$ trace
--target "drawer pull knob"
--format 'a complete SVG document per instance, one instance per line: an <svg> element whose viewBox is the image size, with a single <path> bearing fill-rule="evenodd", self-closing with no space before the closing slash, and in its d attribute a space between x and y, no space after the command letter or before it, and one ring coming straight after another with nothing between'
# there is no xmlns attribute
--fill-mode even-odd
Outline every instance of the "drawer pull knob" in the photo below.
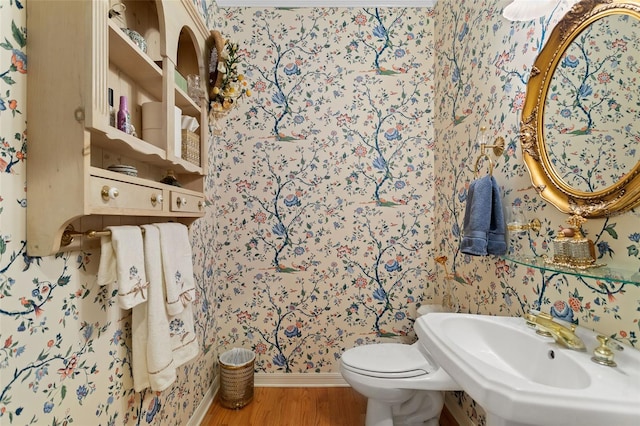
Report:
<svg viewBox="0 0 640 426"><path fill-rule="evenodd" d="M101 190L101 195L104 200L107 201L111 199L115 199L119 195L119 191L116 187L111 187L104 185Z"/></svg>
<svg viewBox="0 0 640 426"><path fill-rule="evenodd" d="M205 206L204 205L203 201L199 201L198 204L198 209L201 210L203 210L201 209Z"/></svg>
<svg viewBox="0 0 640 426"><path fill-rule="evenodd" d="M163 196L160 194L153 194L151 197L151 201L152 205L161 204L163 203Z"/></svg>
<svg viewBox="0 0 640 426"><path fill-rule="evenodd" d="M178 207L185 206L187 205L187 199L183 197L177 197L177 198L176 202Z"/></svg>

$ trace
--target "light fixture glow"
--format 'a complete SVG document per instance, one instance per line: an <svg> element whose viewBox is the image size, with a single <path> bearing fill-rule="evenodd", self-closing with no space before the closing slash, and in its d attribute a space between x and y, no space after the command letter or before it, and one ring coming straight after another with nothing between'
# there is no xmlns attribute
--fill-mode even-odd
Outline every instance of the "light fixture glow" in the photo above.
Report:
<svg viewBox="0 0 640 426"><path fill-rule="evenodd" d="M529 21L548 14L552 11L557 4L559 0L513 0L513 2L506 6L503 11L503 16L510 21Z"/></svg>

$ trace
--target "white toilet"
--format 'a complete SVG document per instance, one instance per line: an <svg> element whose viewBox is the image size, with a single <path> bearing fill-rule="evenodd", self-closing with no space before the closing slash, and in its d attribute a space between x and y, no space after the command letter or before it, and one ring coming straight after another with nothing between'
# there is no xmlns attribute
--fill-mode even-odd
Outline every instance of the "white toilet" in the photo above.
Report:
<svg viewBox="0 0 640 426"><path fill-rule="evenodd" d="M344 379L357 391L368 398L366 420L366 426L383 426L416 425L437 426L444 403L444 391L461 390L460 386L440 367L435 363L429 353L419 342L412 344L381 343L355 347L344 352L341 358L340 371Z"/></svg>

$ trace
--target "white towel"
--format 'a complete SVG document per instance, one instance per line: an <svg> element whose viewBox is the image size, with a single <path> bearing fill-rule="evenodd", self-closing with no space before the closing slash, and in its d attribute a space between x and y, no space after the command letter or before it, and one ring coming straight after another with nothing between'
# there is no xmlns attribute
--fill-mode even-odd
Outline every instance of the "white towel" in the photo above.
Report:
<svg viewBox="0 0 640 426"><path fill-rule="evenodd" d="M191 304L195 297L195 287L193 275L192 251L188 235L188 230L185 225L178 223L156 223L155 226L160 230L160 245L165 283L167 310L170 316L174 316L182 312L186 306Z"/></svg>
<svg viewBox="0 0 640 426"><path fill-rule="evenodd" d="M176 365L173 354L167 343L171 338L169 327L169 318L165 308L164 285L160 247L159 231L154 225L144 225L144 244L145 266L149 283L147 304L139 305L133 308L132 345L132 363L134 386L135 391L139 392L148 387L153 391L159 392L168 388L176 379Z"/></svg>
<svg viewBox="0 0 640 426"><path fill-rule="evenodd" d="M132 346L131 365L134 389L137 393L150 386L147 358L148 332L148 325L147 316L148 314L147 303L135 306L132 310ZM151 283L149 290L151 293Z"/></svg>
<svg viewBox="0 0 640 426"><path fill-rule="evenodd" d="M103 236L101 239L101 252L97 280L98 285L102 286L109 285L117 281L116 266L116 259L111 242L111 236Z"/></svg>
<svg viewBox="0 0 640 426"><path fill-rule="evenodd" d="M176 368L187 363L199 355L200 346L195 333L193 314L193 306L190 302L180 314L170 318L169 328L171 339L171 346L173 354L173 358Z"/></svg>
<svg viewBox="0 0 640 426"><path fill-rule="evenodd" d="M146 290L148 286L144 266L144 256L141 229L137 226L116 226L107 228L111 233L110 237L101 237L101 255L98 274L98 285L107 285L116 283L118 294L118 304L123 309L129 309L146 301Z"/></svg>

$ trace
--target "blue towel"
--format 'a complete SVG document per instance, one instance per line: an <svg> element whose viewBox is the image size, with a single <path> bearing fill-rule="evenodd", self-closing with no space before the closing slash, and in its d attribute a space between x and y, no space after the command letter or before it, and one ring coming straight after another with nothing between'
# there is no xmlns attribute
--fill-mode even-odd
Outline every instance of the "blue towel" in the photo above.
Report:
<svg viewBox="0 0 640 426"><path fill-rule="evenodd" d="M491 175L487 175L470 183L468 192L465 211L463 236L460 246L462 252L469 255L482 256L489 254L500 255L506 252L505 232L506 228L499 189L496 180Z"/></svg>
<svg viewBox="0 0 640 426"><path fill-rule="evenodd" d="M492 203L491 222L488 233L487 252L491 255L501 255L505 254L507 249L506 240L506 224L504 218L504 213L502 205L502 198L496 181L491 175L492 185Z"/></svg>

